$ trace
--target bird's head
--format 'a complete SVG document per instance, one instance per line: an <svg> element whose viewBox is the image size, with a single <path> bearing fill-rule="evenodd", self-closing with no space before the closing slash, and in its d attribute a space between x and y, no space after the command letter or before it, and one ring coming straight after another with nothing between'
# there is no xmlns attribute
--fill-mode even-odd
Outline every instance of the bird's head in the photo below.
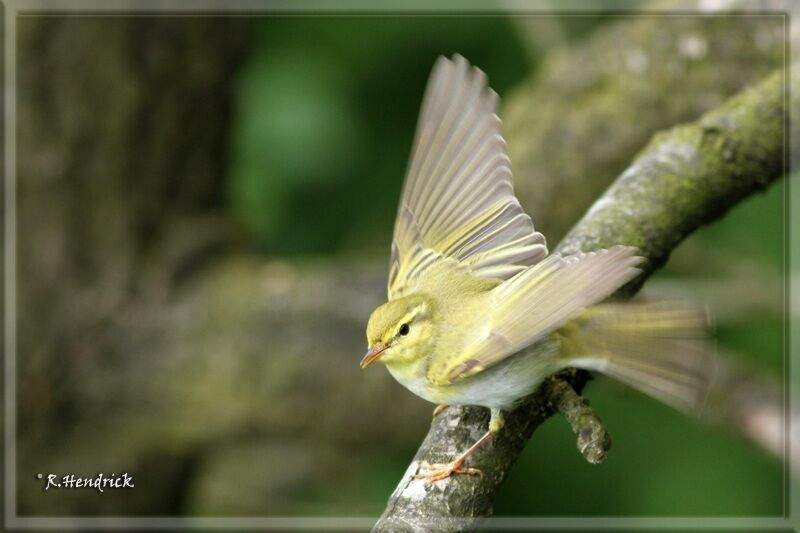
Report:
<svg viewBox="0 0 800 533"><path fill-rule="evenodd" d="M407 363L423 357L431 352L436 342L436 332L434 322L435 303L424 295L412 295L387 302L374 310L370 317L367 328L368 351L361 361L362 369L377 360L386 364Z"/></svg>

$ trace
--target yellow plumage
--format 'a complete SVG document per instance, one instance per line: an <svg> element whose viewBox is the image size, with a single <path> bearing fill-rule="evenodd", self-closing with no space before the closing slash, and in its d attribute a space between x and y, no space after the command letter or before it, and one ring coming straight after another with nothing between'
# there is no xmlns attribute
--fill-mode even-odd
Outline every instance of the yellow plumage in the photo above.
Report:
<svg viewBox="0 0 800 533"><path fill-rule="evenodd" d="M502 412L535 390L546 376L568 365L602 371L676 406L691 407L701 402L713 368L702 340L706 314L683 304L601 304L609 295L639 274L642 260L632 247L622 246L564 257L548 254L545 241L514 196L510 164L495 109L498 96L487 87L485 75L456 54L452 60L438 58L423 103L394 231L388 286L388 302L374 311L367 326L368 351L361 366L381 360L397 380L419 396L436 403L483 405L493 410L489 434L502 428ZM473 447L453 462L422 476L437 480L458 471Z"/></svg>

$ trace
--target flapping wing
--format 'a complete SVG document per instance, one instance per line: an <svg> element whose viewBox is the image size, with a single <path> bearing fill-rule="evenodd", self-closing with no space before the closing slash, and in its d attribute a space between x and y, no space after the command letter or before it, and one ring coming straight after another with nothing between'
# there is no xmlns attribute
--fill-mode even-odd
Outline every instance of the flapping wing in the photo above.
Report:
<svg viewBox="0 0 800 533"><path fill-rule="evenodd" d="M390 300L412 291L420 274L437 261L450 260L466 271L482 277L506 280L547 256L544 237L535 231L530 217L524 213L513 191L510 164L501 130L501 121L495 113L498 96L488 87L485 74L467 63L463 57L455 55L452 60L440 57L435 65L426 90L394 231L388 290Z"/></svg>
<svg viewBox="0 0 800 533"><path fill-rule="evenodd" d="M554 254L532 267L492 289L489 316L485 330L456 358L451 354L431 361L427 377L434 385L450 384L477 373L519 351L576 317L588 307L600 302L639 273L638 266L644 259L635 255L635 247L616 246L611 249L562 257L558 254Z"/></svg>

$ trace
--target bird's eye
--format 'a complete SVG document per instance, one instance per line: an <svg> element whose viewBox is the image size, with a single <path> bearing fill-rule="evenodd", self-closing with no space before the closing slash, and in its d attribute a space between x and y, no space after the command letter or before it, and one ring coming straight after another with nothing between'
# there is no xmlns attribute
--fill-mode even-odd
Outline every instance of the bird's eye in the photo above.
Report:
<svg viewBox="0 0 800 533"><path fill-rule="evenodd" d="M409 324L405 323L400 326L399 330L399 334L404 336L408 334L410 330Z"/></svg>

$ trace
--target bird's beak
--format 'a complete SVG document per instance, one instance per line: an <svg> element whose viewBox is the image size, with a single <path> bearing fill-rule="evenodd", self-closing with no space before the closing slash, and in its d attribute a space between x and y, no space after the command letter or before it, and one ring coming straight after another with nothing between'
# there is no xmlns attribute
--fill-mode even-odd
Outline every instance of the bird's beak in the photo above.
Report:
<svg viewBox="0 0 800 533"><path fill-rule="evenodd" d="M369 347L366 353L362 359L360 363L361 368L365 368L379 358L382 353L388 348L388 346L374 345Z"/></svg>

